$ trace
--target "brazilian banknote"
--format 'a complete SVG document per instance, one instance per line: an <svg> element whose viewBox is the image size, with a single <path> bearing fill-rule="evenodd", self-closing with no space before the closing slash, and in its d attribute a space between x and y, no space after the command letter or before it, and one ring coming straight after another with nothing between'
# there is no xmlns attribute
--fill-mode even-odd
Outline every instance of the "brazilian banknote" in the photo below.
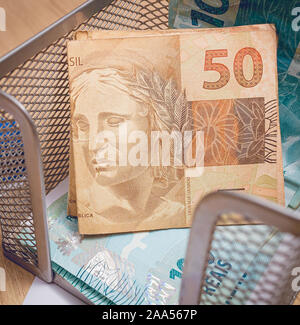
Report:
<svg viewBox="0 0 300 325"><path fill-rule="evenodd" d="M296 209L300 206L300 107L299 103L300 93L299 81L300 75L299 43L300 39L300 2L296 0L285 0L283 1L273 0L170 0L169 9L169 28L204 28L234 26L265 23L270 23L275 25L278 37L278 61L279 103L279 107L282 141L285 185L287 190L295 192L292 198L288 203L291 208Z"/></svg>
<svg viewBox="0 0 300 325"><path fill-rule="evenodd" d="M77 40L68 43L68 52L71 104L72 148L70 177L72 183L69 200L76 205L80 234L98 234L186 227L190 227L195 204L206 194L214 190L236 190L258 195L282 204L284 200L280 135L278 119L277 77L276 62L276 35L272 25L255 25L251 26L204 30L177 30L142 32L91 32L79 34Z"/></svg>
<svg viewBox="0 0 300 325"><path fill-rule="evenodd" d="M78 220L67 215L68 182L65 181L47 196L55 195L48 203L47 209L52 266L55 272L64 278L94 304L178 304L186 250L190 229L173 229L134 233L94 236L81 236L78 232ZM252 293L257 286L282 240L282 235L274 232L271 227L263 225L219 226L215 232L212 246L209 255L205 281L200 304L246 304L251 298Z"/></svg>

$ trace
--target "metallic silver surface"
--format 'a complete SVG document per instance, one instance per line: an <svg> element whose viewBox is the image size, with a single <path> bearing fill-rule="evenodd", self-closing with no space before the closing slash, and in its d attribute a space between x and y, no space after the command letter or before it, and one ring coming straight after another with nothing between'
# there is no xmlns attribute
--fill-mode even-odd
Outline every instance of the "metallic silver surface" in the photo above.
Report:
<svg viewBox="0 0 300 325"><path fill-rule="evenodd" d="M218 291L218 297L216 303L230 303L230 291L240 291L242 298L234 298L238 302L247 300L249 304L270 304L291 303L286 299L293 290L288 285L292 268L300 264L300 218L299 214L273 203L254 197L237 193L220 191L208 195L200 202L195 211L193 224L191 230L185 262L180 295L180 304L188 305L199 304L211 304L209 297L204 291L205 280L209 273L209 254L211 250L218 251L227 251L229 261L233 261L239 265L245 274L253 262L257 264L256 274L262 277L251 285L255 287L253 295L248 297L242 286L238 287L231 279L227 281L228 290ZM270 258L270 262L254 261L258 253L250 254L250 247L253 243L260 248L260 253ZM267 232L260 229L261 225L255 225L251 227L239 224L242 218L243 223L259 222L270 226ZM223 235L215 236L217 229L221 227L218 223L224 224L225 220L233 225L222 226ZM272 236L282 234L282 239L279 244L271 243ZM247 245L247 249L241 251L237 245L244 240ZM235 281L239 280L240 272L234 275ZM265 298L267 290L272 294ZM282 249L284 244L286 246L285 253ZM268 251L263 249L269 244ZM276 262L276 259L285 263ZM265 287L272 286L271 290ZM220 281L220 288L223 283Z"/></svg>
<svg viewBox="0 0 300 325"><path fill-rule="evenodd" d="M30 271L35 270L35 273L42 279L48 282L52 282L52 275L49 246L47 221L45 203L45 194L41 154L38 135L36 131L35 126L30 116L24 107L14 98L0 91L0 104L1 108L5 108L5 116L12 116L19 127L22 137L26 171L22 171L22 176L17 180L12 178L10 186L15 186L22 185L19 180L27 182L30 190L30 197L26 197L31 203L30 212L22 218L22 211L11 211L16 207L13 201L11 205L10 199L16 198L7 198L1 205L1 210L11 207L10 211L1 216L1 224L3 232L3 242L4 252L8 257L13 258L13 252L10 248L21 247L26 247L27 251L19 250L17 255L19 264L25 267L29 264ZM14 159L10 166L6 154L2 159L1 164L5 166L5 174L2 172L2 182L6 174L15 169L12 165L18 166L18 162ZM4 146L10 148L10 154L12 149L12 140L16 146L16 139L12 139L10 135L16 131L11 128L6 128L7 141ZM10 230L8 221L15 221ZM3 199L6 189L2 189L1 194ZM31 255L30 263L26 259L27 255ZM35 232L27 231L28 227L32 230L34 226ZM2 123L4 122L2 116ZM34 269L31 268L35 265Z"/></svg>

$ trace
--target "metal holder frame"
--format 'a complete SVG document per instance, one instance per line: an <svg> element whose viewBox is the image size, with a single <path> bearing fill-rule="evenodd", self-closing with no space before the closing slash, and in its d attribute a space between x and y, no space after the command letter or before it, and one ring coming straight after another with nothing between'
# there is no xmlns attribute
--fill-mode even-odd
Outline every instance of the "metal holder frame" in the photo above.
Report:
<svg viewBox="0 0 300 325"><path fill-rule="evenodd" d="M187 305L199 304L206 272L208 257L212 241L212 237L216 229L218 220L221 214L225 214L234 213L242 215L246 215L248 220L258 220L265 224L276 228L280 232L294 235L300 241L300 215L293 211L272 203L253 196L232 192L219 191L207 195L197 206L194 215L194 219L190 234L181 286L180 297L180 304ZM280 304L281 300L276 296L271 304ZM261 281L262 285L265 281Z"/></svg>
<svg viewBox="0 0 300 325"><path fill-rule="evenodd" d="M0 203L0 221L3 235L2 240L4 255L47 282L54 282L89 304L88 299L60 276L52 272L50 259L45 197L56 185L68 176L69 106L65 43L71 39L73 32L79 29L87 30L92 28L113 29L140 29L167 28L168 0L88 0L82 5L0 59L0 135ZM218 193L210 195L204 199L197 209L194 225L192 229L183 280L180 302L186 304L197 303L205 270L207 255L217 218L220 212L233 211L240 212L247 211L251 217L257 217L261 211L268 212L260 219L267 224L274 224L281 230L300 236L299 223L288 211L259 201L234 194ZM197 261L194 255L195 249L200 257ZM14 148L9 147L7 142L14 143Z"/></svg>
<svg viewBox="0 0 300 325"><path fill-rule="evenodd" d="M4 255L38 276L46 282L52 282L53 278L51 267L47 220L45 202L45 190L41 155L39 139L34 123L25 108L14 98L0 91L0 102L5 108L6 112L10 113L19 124L24 143L24 151L26 162L29 167L27 170L28 180L31 191L31 198L33 217L35 226L38 231L36 231L36 241L38 260L39 261L38 266L32 265L21 259L17 256L14 256L5 250L4 251Z"/></svg>

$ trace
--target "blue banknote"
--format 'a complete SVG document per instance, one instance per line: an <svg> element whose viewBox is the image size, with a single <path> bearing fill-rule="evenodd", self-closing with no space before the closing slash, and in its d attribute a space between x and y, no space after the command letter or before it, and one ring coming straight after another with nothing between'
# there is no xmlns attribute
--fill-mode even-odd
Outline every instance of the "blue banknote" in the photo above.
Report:
<svg viewBox="0 0 300 325"><path fill-rule="evenodd" d="M300 74L300 1L291 0L206 0L170 0L169 11L169 28L211 28L267 23L275 24L278 35L278 70L279 92L279 106L284 168L285 184L289 191L293 190L294 194L290 202L288 202L289 206L294 209L298 208L300 204L300 100L300 86L299 82Z"/></svg>
<svg viewBox="0 0 300 325"><path fill-rule="evenodd" d="M51 258L54 271L63 277L95 304L178 304L183 267L190 229L174 229L134 233L83 237L78 234L77 218L67 217L67 186L63 193L49 205L47 211L49 227ZM272 231L270 227L262 225L248 225L246 226L218 227L211 249L202 299L203 304L221 303L225 304L246 303L251 293L280 242L281 234L277 233L268 239L262 250L262 245L270 235ZM232 242L239 253L236 257L232 254L232 246L226 243ZM244 238L245 230L253 237ZM241 263L241 255L247 262ZM236 227L236 233L232 231L232 227ZM239 232L239 227L243 227L243 232ZM266 235L258 238L258 233ZM262 269L258 271L258 264ZM212 283L219 283L215 287Z"/></svg>

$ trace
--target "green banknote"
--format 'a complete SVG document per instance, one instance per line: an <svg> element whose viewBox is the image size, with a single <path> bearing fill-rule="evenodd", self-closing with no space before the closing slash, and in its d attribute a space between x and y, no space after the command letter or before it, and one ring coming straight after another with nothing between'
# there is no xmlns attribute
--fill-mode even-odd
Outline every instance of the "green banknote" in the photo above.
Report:
<svg viewBox="0 0 300 325"><path fill-rule="evenodd" d="M300 2L295 0L204 0L170 0L169 11L169 28L211 28L267 23L273 23L276 27L278 38L278 70L279 92L279 105L284 167L285 185L288 192L293 191L294 194L288 204L292 209L297 209L300 204L300 107L299 103L300 93L299 81L300 75L300 48L299 44L300 38Z"/></svg>

